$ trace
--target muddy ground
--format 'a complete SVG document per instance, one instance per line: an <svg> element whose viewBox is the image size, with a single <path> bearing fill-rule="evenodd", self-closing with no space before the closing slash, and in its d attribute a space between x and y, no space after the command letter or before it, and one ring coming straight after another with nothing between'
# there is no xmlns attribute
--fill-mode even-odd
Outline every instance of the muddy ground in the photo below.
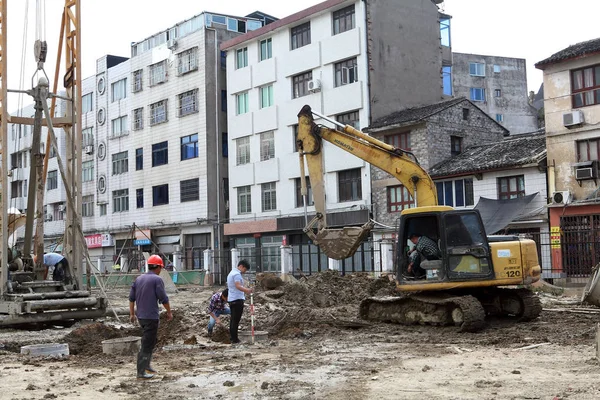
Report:
<svg viewBox="0 0 600 400"><path fill-rule="evenodd" d="M159 374L151 381L136 381L134 357L102 354L102 340L139 334L139 329L129 324L127 316L96 321L82 321L69 328L53 327L37 330L0 329L0 399L11 399L254 399L600 399L600 369L595 348L596 325L600 320L600 309L576 305L578 298L544 292L539 293L545 308L540 318L528 323L516 323L502 319L490 319L484 331L477 333L459 333L455 327L418 326L400 326L382 323L365 323L357 319L358 304L365 296L393 294L393 284L387 278L375 279L366 275L339 276L334 273L325 273L279 287L279 292L268 292L259 288L255 296L256 330L269 332L268 340L234 347L208 338L205 333L208 318L204 312L214 288L193 286L179 287L179 292L170 295L175 318L172 322L161 321L158 346L153 363ZM68 343L71 355L62 359L24 356L19 353L21 346L42 343ZM114 307L127 307L127 288L110 290L107 297ZM247 308L241 325L245 331L251 327Z"/></svg>

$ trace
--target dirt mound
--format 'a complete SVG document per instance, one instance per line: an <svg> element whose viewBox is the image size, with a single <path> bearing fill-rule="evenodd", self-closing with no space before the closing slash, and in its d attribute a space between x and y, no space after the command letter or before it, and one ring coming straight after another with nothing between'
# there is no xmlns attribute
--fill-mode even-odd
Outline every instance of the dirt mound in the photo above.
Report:
<svg viewBox="0 0 600 400"><path fill-rule="evenodd" d="M73 331L65 336L64 340L69 346L69 352L74 355L91 356L102 353L102 341L109 339L120 338L128 336L141 336L141 329L131 329L119 328L98 322L84 326Z"/></svg>
<svg viewBox="0 0 600 400"><path fill-rule="evenodd" d="M189 332L192 332L192 328L199 322L192 318L183 310L176 309L178 310L172 310L173 320L167 322L166 315L164 312L160 314L160 319L156 349L158 349L165 345L176 344L183 337L187 337Z"/></svg>

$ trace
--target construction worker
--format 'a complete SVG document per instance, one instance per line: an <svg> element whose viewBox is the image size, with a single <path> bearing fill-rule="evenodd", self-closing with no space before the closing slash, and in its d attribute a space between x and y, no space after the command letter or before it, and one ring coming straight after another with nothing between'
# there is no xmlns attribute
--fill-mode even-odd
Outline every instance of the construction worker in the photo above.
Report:
<svg viewBox="0 0 600 400"><path fill-rule="evenodd" d="M63 255L58 253L51 252L43 254L43 259L42 263L46 269L44 276L44 280L47 279L50 272L52 273L52 279L53 281L69 283L71 282L71 278L70 274L68 261ZM37 263L37 255L34 255L33 259L34 263Z"/></svg>
<svg viewBox="0 0 600 400"><path fill-rule="evenodd" d="M139 276L132 284L129 297L130 305L130 319L133 324L136 320L136 315L139 323L143 330L143 334L141 342L141 348L138 354L137 363L137 379L149 379L153 378L156 371L150 365L153 351L156 344L159 324L159 312L158 301L162 304L167 312L167 322L173 319L168 297L166 293L163 280L159 275L164 266L162 258L157 255L151 255L148 260L148 272ZM134 309L137 303L137 310Z"/></svg>
<svg viewBox="0 0 600 400"><path fill-rule="evenodd" d="M230 308L226 306L228 299L228 289L226 288L221 292L217 292L211 296L209 304L207 311L208 311L210 317L208 327L208 335L212 337L213 329L216 324L221 324L220 315L224 314L229 315L231 314Z"/></svg>
<svg viewBox="0 0 600 400"><path fill-rule="evenodd" d="M237 267L232 269L227 278L228 294L228 300L231 312L230 325L230 338L231 344L241 343L238 337L239 324L243 313L244 308L245 294L250 294L253 290L250 288L244 288L244 281L242 275L250 270L250 265L248 261L244 260L239 260Z"/></svg>

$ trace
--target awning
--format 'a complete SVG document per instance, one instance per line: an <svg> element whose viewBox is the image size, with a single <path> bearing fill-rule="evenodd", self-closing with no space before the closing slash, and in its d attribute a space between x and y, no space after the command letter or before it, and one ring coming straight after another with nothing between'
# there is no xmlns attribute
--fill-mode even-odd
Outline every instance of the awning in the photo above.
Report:
<svg viewBox="0 0 600 400"><path fill-rule="evenodd" d="M490 199L481 197L474 208L479 210L487 234L492 234L503 229L516 219L524 215L529 204L538 193L537 193L513 199L503 200Z"/></svg>
<svg viewBox="0 0 600 400"><path fill-rule="evenodd" d="M175 244L179 243L180 239L180 235L170 235L168 236L159 236L155 238L156 245L157 244Z"/></svg>

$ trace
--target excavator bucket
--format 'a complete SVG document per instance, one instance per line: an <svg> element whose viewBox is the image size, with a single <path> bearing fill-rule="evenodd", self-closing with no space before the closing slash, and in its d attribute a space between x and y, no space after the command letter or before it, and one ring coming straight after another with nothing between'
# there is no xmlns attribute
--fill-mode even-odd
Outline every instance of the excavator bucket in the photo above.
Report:
<svg viewBox="0 0 600 400"><path fill-rule="evenodd" d="M374 225L371 221L360 227L346 227L339 229L322 228L315 233L311 230L305 232L310 237L314 244L318 246L328 257L337 260L345 259L352 256L361 244L369 234Z"/></svg>

